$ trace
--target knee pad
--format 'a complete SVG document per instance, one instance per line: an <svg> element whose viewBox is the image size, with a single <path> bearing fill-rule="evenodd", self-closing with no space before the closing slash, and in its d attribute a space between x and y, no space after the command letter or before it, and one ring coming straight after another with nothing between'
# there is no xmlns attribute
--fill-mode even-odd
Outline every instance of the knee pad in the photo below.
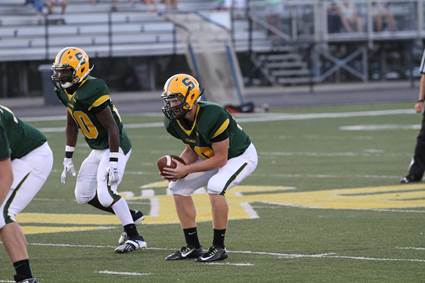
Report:
<svg viewBox="0 0 425 283"><path fill-rule="evenodd" d="M107 191L109 190L101 190L103 191L98 191L98 195L97 196L100 203L103 207L108 207L112 205L114 201L114 197ZM118 194L117 197L119 197Z"/></svg>
<svg viewBox="0 0 425 283"><path fill-rule="evenodd" d="M95 195L96 194L87 194L81 193L77 186L74 191L75 197L75 198L78 204L85 204L89 202Z"/></svg>
<svg viewBox="0 0 425 283"><path fill-rule="evenodd" d="M207 186L207 193L210 194L222 194L226 185L221 179L216 176L213 177L209 179Z"/></svg>

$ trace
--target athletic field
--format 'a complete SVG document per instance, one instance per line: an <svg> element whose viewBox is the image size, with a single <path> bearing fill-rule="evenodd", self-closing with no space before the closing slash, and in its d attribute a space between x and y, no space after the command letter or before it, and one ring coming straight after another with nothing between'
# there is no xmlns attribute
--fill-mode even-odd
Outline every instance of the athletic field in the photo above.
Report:
<svg viewBox="0 0 425 283"><path fill-rule="evenodd" d="M230 206L230 220L226 241L229 257L226 261L203 265L192 261L165 262L163 257L184 244L173 202L156 170L156 161L163 153L178 154L183 146L180 142L167 135L161 125L161 116L123 116L124 122L133 144L133 150L120 191L128 200L132 208L141 209L148 215L139 228L148 243L148 249L133 254L117 255L113 253L121 229L115 217L98 211L91 207L78 205L74 200L73 186L76 180L70 178L65 186L60 184L64 143L63 121L54 117L30 119L31 123L45 132L55 155L54 169L46 185L18 219L27 235L31 260L34 274L42 282L266 282L423 282L425 275L425 184L399 186L399 177L406 173L422 116L413 113L412 104L388 104L382 105L329 106L285 109L280 112L240 116L236 118L253 140L259 154L259 168L243 184L228 191L227 196ZM202 190L194 196L198 211L200 240L204 248L208 248L212 239L210 208L206 194ZM14 272L2 248L0 254L0 282L9 282ZM80 136L74 163L78 166L90 150Z"/></svg>

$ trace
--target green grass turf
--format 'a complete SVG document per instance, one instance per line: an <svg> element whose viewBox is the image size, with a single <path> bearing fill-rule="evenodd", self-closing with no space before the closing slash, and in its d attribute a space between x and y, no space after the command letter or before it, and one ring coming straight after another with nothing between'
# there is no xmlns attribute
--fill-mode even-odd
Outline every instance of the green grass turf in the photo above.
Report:
<svg viewBox="0 0 425 283"><path fill-rule="evenodd" d="M400 247L425 247L425 197L422 206L396 211L383 211L340 209L320 209L273 205L257 202L251 204L260 218L230 221L226 241L229 251L250 251L282 254L259 254L231 252L227 263L248 263L250 266L208 265L188 261L166 262L162 259L171 251L183 245L183 237L178 224L148 225L139 226L150 247L159 248L126 255L114 255L113 249L121 229L116 224L112 229L84 232L33 234L27 236L29 243L49 243L80 245L97 245L101 247L62 247L29 245L29 250L34 274L43 282L285 282L423 282L425 275L425 250L400 249ZM256 145L261 160L255 173L245 181L243 185L280 186L294 186L297 193L333 189L397 185L401 175L405 174L413 151L417 130L340 131L339 126L358 125L383 125L388 124L411 125L420 123L421 115L405 114L386 116L241 123ZM133 144L133 152L120 190L140 194L139 186L160 180L154 162L164 153L178 154L182 147L181 143L168 136L162 128L127 129ZM64 145L64 133L47 133L49 143L55 154L54 169L46 185L24 212L103 214L90 207L78 205L73 199L73 180L62 186L59 181ZM342 112L393 109L409 109L413 105L403 104L363 105L284 109L278 112L303 113ZM5 252L0 249L0 280L11 280L13 271ZM202 244L208 248L212 237L210 222L201 222L198 229ZM161 122L160 117L126 116L124 123L140 123ZM78 166L89 151L81 137L75 157L75 162ZM123 272L149 273L143 276L107 275L97 273L105 270ZM64 121L31 123L38 127L56 127L64 125ZM149 211L149 201L132 201L130 206ZM308 255L334 253L328 256L308 257ZM156 194L164 194L165 190L159 189ZM297 257L283 254L302 255Z"/></svg>

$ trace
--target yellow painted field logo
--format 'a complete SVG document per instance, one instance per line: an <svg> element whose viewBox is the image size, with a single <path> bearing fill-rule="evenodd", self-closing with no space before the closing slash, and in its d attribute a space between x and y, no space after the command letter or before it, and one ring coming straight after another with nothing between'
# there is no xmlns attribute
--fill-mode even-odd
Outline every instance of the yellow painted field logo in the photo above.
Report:
<svg viewBox="0 0 425 283"><path fill-rule="evenodd" d="M234 220L259 218L256 212L251 205L255 203L263 203L286 206L310 208L331 209L396 209L425 207L425 184L419 184L376 187L353 188L298 192L290 187L264 186L236 186L227 192L226 196L230 209L230 219ZM97 214L55 214L33 213L22 213L18 218L18 222L23 224L24 231L28 234L85 231L114 228L119 224L117 217L113 215ZM168 194L156 194L156 192L167 190L165 181L146 185L141 196L125 195L128 200L150 200L150 210L143 224L166 224L179 223L176 213L172 196ZM211 210L208 195L204 192L193 194L193 196L197 209L197 221L211 221ZM50 226L40 226L40 224L47 224Z"/></svg>

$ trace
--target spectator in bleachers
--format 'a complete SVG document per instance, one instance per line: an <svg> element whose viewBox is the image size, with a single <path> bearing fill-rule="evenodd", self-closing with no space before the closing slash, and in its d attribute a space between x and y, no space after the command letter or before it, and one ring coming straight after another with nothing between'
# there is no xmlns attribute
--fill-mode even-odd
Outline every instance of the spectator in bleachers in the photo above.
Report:
<svg viewBox="0 0 425 283"><path fill-rule="evenodd" d="M163 0L164 4L165 3L167 11L168 10L177 10L177 0Z"/></svg>
<svg viewBox="0 0 425 283"><path fill-rule="evenodd" d="M327 15L328 31L330 33L337 33L341 32L342 28L341 13L340 9L338 5L335 1L331 1L329 4L327 11Z"/></svg>
<svg viewBox="0 0 425 283"><path fill-rule="evenodd" d="M363 20L361 16L359 15L356 7L355 4L348 0L344 0L338 5L341 13L341 20L344 28L346 32L362 32L363 30Z"/></svg>
<svg viewBox="0 0 425 283"><path fill-rule="evenodd" d="M32 4L37 12L37 13L39 16L43 16L43 8L44 4L43 0L26 0L25 3L25 5L30 4Z"/></svg>
<svg viewBox="0 0 425 283"><path fill-rule="evenodd" d="M46 4L48 8L48 14L53 14L54 6L60 5L61 7L61 14L63 15L65 12L67 4L67 0L47 0L46 3Z"/></svg>
<svg viewBox="0 0 425 283"><path fill-rule="evenodd" d="M372 13L374 20L374 24L375 24L374 28L375 31L380 32L384 30L384 26L387 30L391 31L395 31L396 29L396 23L393 15L388 8L387 4L373 2L372 5Z"/></svg>

